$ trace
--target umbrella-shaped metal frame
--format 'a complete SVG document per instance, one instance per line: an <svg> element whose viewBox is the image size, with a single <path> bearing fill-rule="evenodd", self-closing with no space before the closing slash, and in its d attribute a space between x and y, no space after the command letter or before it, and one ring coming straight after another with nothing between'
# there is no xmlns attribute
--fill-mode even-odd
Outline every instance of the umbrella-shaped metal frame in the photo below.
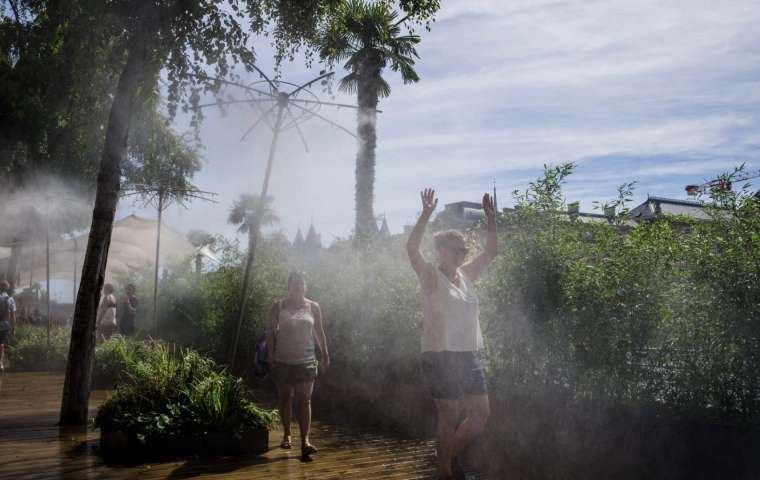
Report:
<svg viewBox="0 0 760 480"><path fill-rule="evenodd" d="M305 139L298 125L312 118L318 118L360 140L357 136L345 128L317 113L322 106L332 106L359 109L353 105L325 102L320 101L316 96L308 90L314 83L324 81L333 75L333 72L323 74L299 86L289 82L269 79L259 68L250 65L264 79L247 85L201 75L195 76L206 81L243 89L246 96L246 100L232 100L199 105L198 108L239 104L249 104L260 117L243 135L241 141L257 126L262 123L268 126L273 132L258 210L254 215L253 231L236 320L235 329L228 359L228 369L233 368L246 301L247 292L250 282L250 274L261 226L261 218L268 189L277 142L281 132L291 129L296 129L308 152ZM288 92L280 91L284 88L293 88Z"/></svg>

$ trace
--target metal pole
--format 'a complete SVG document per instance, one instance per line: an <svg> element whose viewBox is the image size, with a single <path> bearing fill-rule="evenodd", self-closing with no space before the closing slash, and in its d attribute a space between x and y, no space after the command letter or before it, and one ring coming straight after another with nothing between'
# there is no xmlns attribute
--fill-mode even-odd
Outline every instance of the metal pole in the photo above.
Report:
<svg viewBox="0 0 760 480"><path fill-rule="evenodd" d="M72 300L73 298L72 303L76 303L76 263L77 265L76 258L76 253L75 251L74 262L73 260L74 265L73 272L73 281Z"/></svg>
<svg viewBox="0 0 760 480"><path fill-rule="evenodd" d="M34 259L35 247L33 240L32 241L31 263L30 266L30 285L29 289L31 295L32 291L33 279ZM27 307L27 314L28 318L33 317L31 314L31 298L32 297L28 296ZM36 295L35 297L35 305L36 303Z"/></svg>
<svg viewBox="0 0 760 480"><path fill-rule="evenodd" d="M49 265L50 261L49 236L49 205L51 200L49 196L46 197L46 210L45 214L46 218L46 279L47 297L46 301L47 307L47 347L50 348L50 332L51 328L50 305L50 270Z"/></svg>
<svg viewBox="0 0 760 480"><path fill-rule="evenodd" d="M264 181L258 207L258 211L255 215L252 227L253 231L249 245L249 253L239 305L237 314L236 325L228 361L228 371L232 371L243 318L246 301L247 293L250 281L250 272L254 257L256 248L258 234L260 229L261 217L263 213L273 161L282 122L283 112L287 106L288 100L288 93L279 93L278 98L278 111L273 130L273 134Z"/></svg>
<svg viewBox="0 0 760 480"><path fill-rule="evenodd" d="M158 218L157 233L156 252L155 263L154 284L153 307L153 338L156 338L157 324L157 291L159 267L160 234L161 232L161 222L163 205L164 187L160 186L158 190Z"/></svg>

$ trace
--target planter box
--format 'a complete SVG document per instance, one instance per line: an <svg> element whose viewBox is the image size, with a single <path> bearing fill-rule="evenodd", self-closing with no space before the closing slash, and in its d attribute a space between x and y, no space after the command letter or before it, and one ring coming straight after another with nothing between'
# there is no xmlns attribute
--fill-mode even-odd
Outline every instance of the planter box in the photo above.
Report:
<svg viewBox="0 0 760 480"><path fill-rule="evenodd" d="M129 438L120 430L101 430L101 438L100 445L101 455L107 458L132 462L139 462L165 460L171 460L179 457L200 456L227 456L266 452L269 444L268 430L264 429L242 433L239 438L230 433L214 433L194 435L177 435L149 438L144 444L135 438Z"/></svg>

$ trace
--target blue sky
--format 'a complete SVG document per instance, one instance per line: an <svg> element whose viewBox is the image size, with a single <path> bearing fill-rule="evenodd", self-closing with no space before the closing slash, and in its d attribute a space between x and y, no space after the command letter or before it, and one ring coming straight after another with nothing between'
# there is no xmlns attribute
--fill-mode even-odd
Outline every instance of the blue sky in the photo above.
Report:
<svg viewBox="0 0 760 480"><path fill-rule="evenodd" d="M441 205L462 200L477 201L497 183L499 207L512 206L511 190L523 189L540 175L543 165L574 161L578 166L564 189L569 202L580 200L583 211L591 211L593 202L613 199L620 184L638 180L634 205L653 195L685 199L684 186L705 181L746 162L746 170L760 170L760 5L755 1L509 1L454 2L445 0L430 33L419 28L418 84L404 85L392 71L384 72L394 91L380 103L374 212L386 215L392 233L399 233L419 212L419 190L429 186L436 189ZM347 236L353 226L355 139L315 118L301 126L311 152L307 153L293 131L281 135L269 189L282 222L277 226L292 240L300 223L305 232L312 217L326 244L335 236ZM271 133L259 127L242 143L239 139L256 118L250 110L234 109L224 118L212 109L201 129L207 163L195 179L199 188L219 193L217 205L193 202L185 212L172 207L164 215L166 223L183 232L196 228L233 237L235 228L225 224L229 206L241 192L260 192ZM283 67L283 79L299 84L317 76L321 66L308 70L300 59ZM273 65L269 39L259 37L255 44L261 69L271 73ZM320 113L354 132L354 112L325 108ZM126 203L118 211L119 218L131 213L154 218L155 211L139 210ZM334 101L354 104L356 98L340 95ZM188 118L178 117L177 128L186 129Z"/></svg>

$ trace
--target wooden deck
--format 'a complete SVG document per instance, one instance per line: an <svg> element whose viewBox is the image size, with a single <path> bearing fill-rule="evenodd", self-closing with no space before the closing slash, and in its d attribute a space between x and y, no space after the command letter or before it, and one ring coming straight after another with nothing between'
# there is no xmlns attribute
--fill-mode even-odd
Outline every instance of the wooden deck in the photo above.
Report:
<svg viewBox="0 0 760 480"><path fill-rule="evenodd" d="M301 459L298 449L284 450L279 448L282 430L270 432L270 450L262 455L205 459L191 459L131 466L106 465L99 456L99 432L83 427L59 427L55 425L58 419L64 375L55 373L0 373L0 478L24 479L151 478L185 479L190 478L332 479L339 478L374 479L384 478L401 479L436 479L433 442L404 440L374 432L315 422L312 427L311 441L321 450L309 459ZM90 412L91 418L106 395L104 390L94 390L91 397ZM471 472L466 475L469 480L484 480L484 475ZM271 400L264 400L265 407L271 408ZM293 442L297 447L299 440L296 435Z"/></svg>

